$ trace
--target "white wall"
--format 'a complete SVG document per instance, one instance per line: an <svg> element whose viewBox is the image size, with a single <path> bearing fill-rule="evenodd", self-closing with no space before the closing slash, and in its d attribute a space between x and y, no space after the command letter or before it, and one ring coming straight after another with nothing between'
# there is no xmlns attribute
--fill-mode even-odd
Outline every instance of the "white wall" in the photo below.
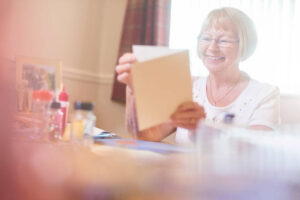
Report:
<svg viewBox="0 0 300 200"><path fill-rule="evenodd" d="M104 129L122 134L126 132L124 128L124 105L110 101L114 69L117 56L122 25L126 7L127 0L17 0L11 0L11 11L7 20L6 31L10 33L6 35L6 56L12 59L18 55L62 60L63 64L63 81L70 96L71 103L75 100L80 100L91 101L96 103L97 126Z"/></svg>

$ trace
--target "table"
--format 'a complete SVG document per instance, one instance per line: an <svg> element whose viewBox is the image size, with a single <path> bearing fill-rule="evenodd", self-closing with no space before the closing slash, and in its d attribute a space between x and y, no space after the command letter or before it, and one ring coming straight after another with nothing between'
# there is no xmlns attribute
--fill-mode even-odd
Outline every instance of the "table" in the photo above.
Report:
<svg viewBox="0 0 300 200"><path fill-rule="evenodd" d="M259 132L248 135L240 132L231 132L229 134L206 139L206 146L198 147L197 151L188 153L177 153L165 154L144 150L137 150L113 146L93 144L89 146L73 143L60 143L13 140L14 176L22 199L149 199L251 199L298 199L300 195L299 169L295 168L296 158L300 152L296 148L294 154L289 151L281 151L287 149L275 145L278 139L283 140L282 135L267 135ZM272 165L262 165L263 163L268 164L265 159L271 159L269 154L282 156L284 164L277 163L276 167ZM291 156L289 162L293 168L281 168L287 163L287 156ZM265 169L271 169L270 173L266 173ZM289 142L291 148L294 143Z"/></svg>

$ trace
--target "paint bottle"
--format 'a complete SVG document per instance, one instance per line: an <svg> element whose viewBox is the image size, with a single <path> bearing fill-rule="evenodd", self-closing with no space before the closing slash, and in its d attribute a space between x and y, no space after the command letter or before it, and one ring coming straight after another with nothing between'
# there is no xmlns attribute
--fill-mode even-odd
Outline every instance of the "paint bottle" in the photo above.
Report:
<svg viewBox="0 0 300 200"><path fill-rule="evenodd" d="M62 132L64 133L68 117L69 103L69 95L66 93L65 88L65 87L62 88L64 89L60 92L58 100L59 100L61 106L61 110L63 114L62 125Z"/></svg>

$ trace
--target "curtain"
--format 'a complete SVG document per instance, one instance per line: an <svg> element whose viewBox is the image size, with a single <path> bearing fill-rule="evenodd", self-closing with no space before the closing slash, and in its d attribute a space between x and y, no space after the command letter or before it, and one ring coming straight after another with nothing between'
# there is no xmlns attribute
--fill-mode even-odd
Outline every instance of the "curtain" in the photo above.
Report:
<svg viewBox="0 0 300 200"><path fill-rule="evenodd" d="M168 46L169 38L170 12L171 4L171 0L128 0L127 8L124 21L122 35L119 50L119 54L118 59L124 52L131 52L131 48L133 44L148 45ZM121 83L116 80L117 75L115 74L112 96L112 100L123 102L125 102L125 85Z"/></svg>
<svg viewBox="0 0 300 200"><path fill-rule="evenodd" d="M208 12L214 9L227 6L238 8L247 14L254 21L258 35L258 43L257 48L253 55L247 60L240 64L240 69L246 72L253 78L279 87L281 92L287 94L300 94L300 81L299 77L300 71L300 53L299 49L300 45L300 2L295 0L211 0L207 1L191 0L172 0L170 36L170 48L179 48L190 49L191 71L194 76L203 76L207 75L207 71L198 57L196 52L197 38L203 21Z"/></svg>

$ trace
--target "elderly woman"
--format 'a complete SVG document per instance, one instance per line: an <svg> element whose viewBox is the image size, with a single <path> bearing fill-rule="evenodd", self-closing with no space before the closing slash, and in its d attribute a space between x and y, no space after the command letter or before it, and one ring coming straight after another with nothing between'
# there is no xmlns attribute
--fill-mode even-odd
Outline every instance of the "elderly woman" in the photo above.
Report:
<svg viewBox="0 0 300 200"><path fill-rule="evenodd" d="M125 83L127 87L126 119L128 131L141 139L159 141L177 130L176 137L178 141L188 139L188 132L195 129L199 120L208 120L218 122L223 121L225 116L229 114L234 117L234 123L243 126L253 129L266 130L273 130L279 122L279 90L275 87L257 81L252 79L245 73L239 69L239 63L245 60L252 55L256 47L257 41L257 37L254 25L252 21L246 14L235 8L222 8L211 11L207 17L203 25L199 36L198 45L198 55L209 72L208 77L198 77L193 79L193 102L185 102L179 106L175 112L170 116L170 120L164 123L142 131L138 131L135 107L134 92L132 89L130 72L131 64L137 61L135 56L129 53L125 54L119 59L119 63L116 69L119 81Z"/></svg>

